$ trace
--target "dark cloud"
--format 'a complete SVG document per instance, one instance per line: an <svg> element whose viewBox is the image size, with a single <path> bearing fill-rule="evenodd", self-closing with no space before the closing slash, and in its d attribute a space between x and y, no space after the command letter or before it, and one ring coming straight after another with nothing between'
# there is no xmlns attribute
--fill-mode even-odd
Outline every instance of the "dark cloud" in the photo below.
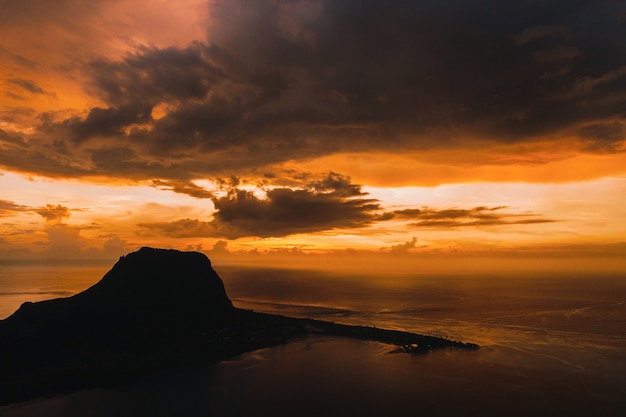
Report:
<svg viewBox="0 0 626 417"><path fill-rule="evenodd" d="M616 122L611 123L603 123L591 124L583 127L578 130L578 134L585 140L587 144L586 149L593 152L616 152L624 149L624 142L626 142L626 129L623 123Z"/></svg>
<svg viewBox="0 0 626 417"><path fill-rule="evenodd" d="M231 189L224 197L212 197L216 210L213 221L202 221L194 219L183 219L168 223L143 223L138 226L157 233L175 237L219 237L236 238L248 236L269 237L278 237L292 234L317 232L335 229L357 228L369 225L375 220L380 207L376 200L364 198L359 186L353 186L348 179L335 174L330 174L327 178L306 189L276 188L267 190L265 198L257 197L253 192L235 188ZM325 184L321 189L316 187L320 184Z"/></svg>
<svg viewBox="0 0 626 417"><path fill-rule="evenodd" d="M341 174L330 172L326 177L319 181L308 184L312 189L320 193L324 193L343 198L361 196L365 194L361 190L361 186L356 184L352 184L349 177L342 176Z"/></svg>
<svg viewBox="0 0 626 417"><path fill-rule="evenodd" d="M412 225L417 227L436 228L447 228L469 226L489 226L519 224L532 224L553 222L556 220L547 219L535 214L529 213L512 213L500 212L507 207L501 206L489 207L480 206L470 209L459 209L455 208L447 209L437 209L429 208L400 210L392 212L393 217L386 219L406 220L413 221Z"/></svg>
<svg viewBox="0 0 626 417"><path fill-rule="evenodd" d="M153 186L161 189L165 189L173 191L177 193L186 194L199 199L213 198L214 194L199 186L189 181L186 182L182 181L174 181L152 180L151 182Z"/></svg>
<svg viewBox="0 0 626 417"><path fill-rule="evenodd" d="M120 61L113 61L102 59L92 62L87 69L92 79L92 87L110 107L106 108L94 107L85 119L74 118L66 122L66 126L72 133L75 141L114 136L124 138L128 141L146 139L148 152L157 153L181 146L190 149L189 137L184 137L185 133L192 133L195 127L192 120L177 120L176 127L182 129L186 122L191 124L180 134L170 130L172 123L167 120L155 123L152 112L157 105L164 103L181 103L182 108L193 107L198 100L208 106L211 101L207 95L222 76L221 70L210 63L207 57L208 50L206 45L195 43L184 49L172 48L163 49L151 48L144 48ZM155 124L151 134L147 136L139 132L125 132L126 128L147 123ZM201 115L205 124L209 118L219 118L219 115L211 116L210 108ZM180 109L177 114L185 111Z"/></svg>
<svg viewBox="0 0 626 417"><path fill-rule="evenodd" d="M400 151L437 147L463 147L467 138L510 143L571 136L584 126L623 123L626 113L626 28L620 21L620 3L602 0L591 3L550 0L541 2L484 0L439 2L402 0L387 2L367 0L273 1L221 0L211 2L207 37L184 48L143 47L120 59L99 58L84 66L89 91L100 98L103 104L90 110L86 116L53 117L43 121L25 148L10 148L2 165L51 175L64 170L76 176L91 174L187 181L197 178L262 173L272 164L301 160L342 151ZM619 151L619 140L607 147L605 139L588 134L581 151ZM21 87L32 92L39 86L20 80Z"/></svg>
<svg viewBox="0 0 626 417"><path fill-rule="evenodd" d="M173 47L164 49L152 48L143 48L119 61L113 61L102 59L92 62L88 68L93 80L93 84L104 96L106 102L117 108L131 107L141 103L151 107L162 101L171 100L199 100L204 98L219 79L223 78L222 70L211 63L209 55L210 49L205 44L195 43L183 49Z"/></svg>
<svg viewBox="0 0 626 417"><path fill-rule="evenodd" d="M446 209L421 208L384 212L376 199L366 198L359 185L351 183L349 178L331 172L326 177L310 183L307 188L294 189L281 187L266 189L264 198L257 196L254 192L234 187L221 197L211 196L216 210L212 220L182 219L170 222L139 223L144 233L178 238L199 237L209 237L235 239L242 237L279 237L301 233L312 233L338 229L362 228L379 222L398 221L409 221L413 227L448 228L467 226L486 226L545 223L554 221L532 213L504 213L505 206L480 206L469 209L450 208ZM392 252L405 251L415 247L417 239L391 248Z"/></svg>
<svg viewBox="0 0 626 417"><path fill-rule="evenodd" d="M171 222L143 223L137 225L144 230L143 234L160 235L177 238L202 237L210 237L234 239L242 237L280 237L294 234L320 232L335 229L344 229L364 227L378 222L397 221L411 221L410 226L434 229L443 229L474 226L480 227L550 223L556 221L531 213L503 213L499 211L506 207L477 207L470 209L437 209L427 208L402 210L380 214L381 209L376 200L358 198L354 200L308 190L294 190L287 188L278 188L267 192L267 198L259 198L249 191L233 189L227 196L213 199L217 210L212 221L185 218ZM404 252L414 248L417 242L416 237L414 240L390 247L392 253Z"/></svg>
<svg viewBox="0 0 626 417"><path fill-rule="evenodd" d="M267 199L259 199L250 192L242 190L234 190L226 196L213 201L216 207L215 219L218 224L228 226L228 237L234 237L250 235L265 237L290 235L288 234L315 232L333 229L353 228L366 226L371 223L374 218L374 213L381 208L374 199L350 199L339 197L330 193L321 193L309 190L294 190L287 188L277 188L267 191Z"/></svg>
<svg viewBox="0 0 626 417"><path fill-rule="evenodd" d="M538 26L528 27L520 32L513 35L513 39L518 46L522 46L532 42L555 38L563 40L567 40L573 37L572 33L566 28L562 26L540 25Z"/></svg>

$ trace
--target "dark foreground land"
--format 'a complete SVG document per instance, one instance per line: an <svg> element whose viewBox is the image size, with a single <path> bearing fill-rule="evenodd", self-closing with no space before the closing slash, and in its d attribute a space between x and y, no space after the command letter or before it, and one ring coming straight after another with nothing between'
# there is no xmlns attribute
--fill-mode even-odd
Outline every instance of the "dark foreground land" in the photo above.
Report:
<svg viewBox="0 0 626 417"><path fill-rule="evenodd" d="M222 281L212 268L209 259L201 253L145 248L124 257L94 286L75 296L36 303L25 303L12 316L0 322L0 406L33 398L89 388L123 385L145 375L192 363L218 361L234 357L249 351L272 346L315 334L370 340L397 345L395 352L422 353L441 348L477 349L476 345L405 332L358 326L350 326L309 319L301 319L260 313L234 308L226 295Z"/></svg>

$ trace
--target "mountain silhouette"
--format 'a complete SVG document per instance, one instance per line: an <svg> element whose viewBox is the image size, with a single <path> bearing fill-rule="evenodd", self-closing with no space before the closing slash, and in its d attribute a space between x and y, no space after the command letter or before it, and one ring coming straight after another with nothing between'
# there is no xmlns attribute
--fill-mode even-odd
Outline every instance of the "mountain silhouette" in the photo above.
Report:
<svg viewBox="0 0 626 417"><path fill-rule="evenodd" d="M187 329L209 327L215 325L233 312L234 308L227 296L222 281L212 267L209 259L201 253L149 248L145 247L138 251L122 257L100 281L88 289L71 297L24 304L0 325L0 331L22 332L27 327L30 332L74 335L94 332L131 330L146 333L156 330L160 332L183 328Z"/></svg>
<svg viewBox="0 0 626 417"><path fill-rule="evenodd" d="M317 320L292 318L235 308L226 293L223 283L204 254L144 247L121 258L97 284L74 296L33 303L26 302L13 314L0 322L0 405L41 396L99 386L111 386L128 383L140 376L199 361L218 361L249 351L278 344L314 333L379 341L402 346L394 352L424 353L432 349L450 347L472 349L478 346L412 333L330 323Z"/></svg>

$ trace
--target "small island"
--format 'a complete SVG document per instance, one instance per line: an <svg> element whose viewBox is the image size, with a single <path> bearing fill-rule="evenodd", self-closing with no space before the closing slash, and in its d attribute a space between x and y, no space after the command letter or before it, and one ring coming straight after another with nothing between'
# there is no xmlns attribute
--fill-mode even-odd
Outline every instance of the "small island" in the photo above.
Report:
<svg viewBox="0 0 626 417"><path fill-rule="evenodd" d="M399 331L363 326L352 326L310 319L294 318L235 308L226 294L223 283L204 254L146 247L121 258L107 274L95 285L74 296L33 303L25 303L13 314L0 322L0 406L34 398L90 388L118 386L129 383L138 378L174 367L200 362L220 361L254 350L273 346L313 335L344 337L381 342L397 346L391 353L422 354L435 349L478 349L477 345Z"/></svg>

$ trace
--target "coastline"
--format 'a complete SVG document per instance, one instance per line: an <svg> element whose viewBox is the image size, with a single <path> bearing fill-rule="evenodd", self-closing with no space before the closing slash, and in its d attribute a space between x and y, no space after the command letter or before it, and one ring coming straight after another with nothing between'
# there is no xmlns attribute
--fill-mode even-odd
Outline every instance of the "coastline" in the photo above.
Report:
<svg viewBox="0 0 626 417"><path fill-rule="evenodd" d="M564 368L547 372L545 368L527 363L501 363L493 356L498 354L499 347L487 346L472 352L436 350L424 355L389 354L390 344L340 337L313 335L282 344L246 353L218 363L194 363L144 376L120 386L89 389L32 400L0 407L0 417L94 417L150 415L154 417L178 415L193 416L291 416L296 412L301 416L390 415L460 415L515 416L592 415L599 412L611 416L624 405L623 390L612 388L608 380L601 384Z"/></svg>
<svg viewBox="0 0 626 417"><path fill-rule="evenodd" d="M353 326L311 319L294 318L239 309L235 310L226 325L214 331L195 334L150 334L126 335L114 342L124 348L108 350L98 345L102 339L88 340L66 339L59 345L58 341L49 345L50 352L44 359L32 357L26 344L33 340L16 340L12 342L1 336L4 346L0 350L4 358L11 358L11 364L3 366L0 384L0 406L30 400L35 398L93 388L114 387L130 383L136 379L167 370L196 363L218 363L258 349L268 348L312 336L325 336L379 342L395 346L406 353L421 354L438 349L454 349L473 350L478 348L476 344L465 343L412 333L364 326ZM406 346L417 347L407 351Z"/></svg>
<svg viewBox="0 0 626 417"><path fill-rule="evenodd" d="M144 247L121 258L99 282L78 294L69 297L24 304L0 324L0 405L48 395L96 387L114 386L132 381L139 377L198 362L216 362L248 352L281 344L313 334L318 334L384 342L401 346L414 346L412 353L424 353L434 349L451 348L476 349L476 345L398 331L337 324L318 320L286 317L235 308L226 293L223 282L213 269L210 260L202 253Z"/></svg>

